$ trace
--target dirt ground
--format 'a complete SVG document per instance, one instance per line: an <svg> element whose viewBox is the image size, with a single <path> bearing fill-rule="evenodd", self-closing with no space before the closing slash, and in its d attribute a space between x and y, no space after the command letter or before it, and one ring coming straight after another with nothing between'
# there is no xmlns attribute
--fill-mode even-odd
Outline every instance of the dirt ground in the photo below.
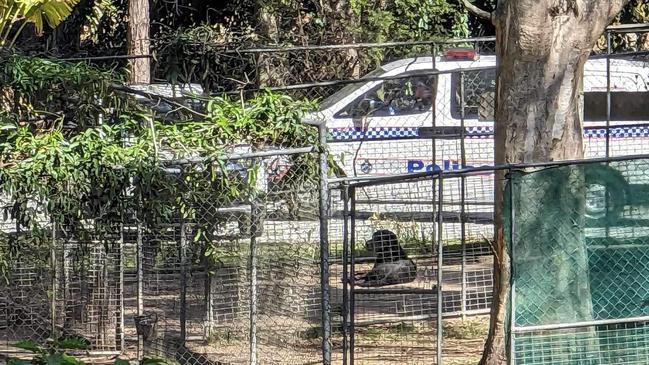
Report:
<svg viewBox="0 0 649 365"><path fill-rule="evenodd" d="M371 365L388 364L436 364L436 323L432 321L427 324L407 324L367 326L356 330L354 350L355 363ZM281 321L282 326L260 331L258 335L259 341L257 348L258 360L260 364L321 364L321 344L315 333L307 328L300 332L295 326L300 324L287 318ZM488 315L463 319L445 319L442 352L444 363L453 365L476 364L479 360L488 327ZM214 338L209 342L193 342L188 344L188 348L194 352L205 354L210 360L233 364L247 364L249 353L249 343L247 338L231 338ZM332 359L334 363L342 363L342 337L338 331L332 335L333 349ZM290 328L301 335L289 337L285 331Z"/></svg>

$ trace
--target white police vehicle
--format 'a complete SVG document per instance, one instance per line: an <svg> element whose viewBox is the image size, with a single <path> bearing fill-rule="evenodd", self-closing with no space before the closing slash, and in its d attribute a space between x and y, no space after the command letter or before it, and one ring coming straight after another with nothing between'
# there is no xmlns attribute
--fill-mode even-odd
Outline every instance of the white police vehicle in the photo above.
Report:
<svg viewBox="0 0 649 365"><path fill-rule="evenodd" d="M330 135L330 150L339 160L347 176L357 177L390 175L435 170L454 170L467 167L493 164L493 102L495 86L495 56L478 56L474 50L450 50L442 58L423 57L399 60L385 65L365 76L366 82L351 83L322 102L320 111L308 117L315 119L325 119ZM611 141L611 155L637 154L649 145L649 108L646 104L649 79L648 63L616 59L611 61L612 120ZM585 147L586 157L603 157L606 153L606 102L607 76L605 59L590 59L585 66L584 91ZM462 167L459 139L465 139L466 165ZM464 102L460 96L461 82L463 86Z"/></svg>
<svg viewBox="0 0 649 365"><path fill-rule="evenodd" d="M453 170L494 164L494 126L493 121L496 57L491 55L479 56L475 50L459 49L448 51L441 58L424 57L405 59L389 63L366 75L361 82L351 83L321 103L321 109L308 118L325 120L330 136L329 148L347 176L363 178L441 170ZM629 60L612 59L610 67L611 113L609 143L611 156L645 153L649 145L649 107L646 101L648 96L649 68L647 63ZM604 157L606 153L606 112L607 70L606 59L589 59L585 66L583 96L585 157ZM591 218L603 218L605 208L597 203L600 199L589 199L587 211ZM484 195L487 200L493 192L491 184L483 181L480 186L466 187L473 190L485 189ZM374 194L365 193L366 197L396 196L394 187L391 192L376 190ZM608 185L605 181L591 181L592 184ZM462 164L462 148L466 162ZM594 176L606 176L597 172Z"/></svg>

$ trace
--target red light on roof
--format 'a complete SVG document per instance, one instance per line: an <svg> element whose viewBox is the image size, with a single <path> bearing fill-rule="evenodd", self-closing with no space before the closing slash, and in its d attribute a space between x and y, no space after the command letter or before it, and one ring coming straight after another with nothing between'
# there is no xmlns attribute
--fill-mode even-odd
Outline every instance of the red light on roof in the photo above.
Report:
<svg viewBox="0 0 649 365"><path fill-rule="evenodd" d="M476 60L478 57L478 52L474 49L452 49L448 50L444 53L445 59L450 60Z"/></svg>

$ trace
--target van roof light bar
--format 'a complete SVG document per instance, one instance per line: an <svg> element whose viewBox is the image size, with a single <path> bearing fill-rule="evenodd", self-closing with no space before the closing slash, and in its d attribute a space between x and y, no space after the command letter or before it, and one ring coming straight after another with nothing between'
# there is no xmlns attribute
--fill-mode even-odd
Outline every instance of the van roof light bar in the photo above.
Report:
<svg viewBox="0 0 649 365"><path fill-rule="evenodd" d="M445 60L469 60L474 61L478 59L479 55L477 50L469 48L456 48L454 49L450 49L445 52L444 55Z"/></svg>

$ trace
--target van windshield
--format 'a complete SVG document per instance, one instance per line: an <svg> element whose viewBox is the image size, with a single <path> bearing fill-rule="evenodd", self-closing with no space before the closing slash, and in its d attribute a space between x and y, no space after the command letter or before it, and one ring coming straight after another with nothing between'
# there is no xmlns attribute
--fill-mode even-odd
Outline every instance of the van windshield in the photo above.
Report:
<svg viewBox="0 0 649 365"><path fill-rule="evenodd" d="M365 78L370 78L377 77L386 72L382 67L380 67L372 71L367 74L360 79L348 84L338 91L329 97L322 101L320 105L320 110L324 110L329 108L347 96L353 93L357 90L361 88L366 83L362 81Z"/></svg>

